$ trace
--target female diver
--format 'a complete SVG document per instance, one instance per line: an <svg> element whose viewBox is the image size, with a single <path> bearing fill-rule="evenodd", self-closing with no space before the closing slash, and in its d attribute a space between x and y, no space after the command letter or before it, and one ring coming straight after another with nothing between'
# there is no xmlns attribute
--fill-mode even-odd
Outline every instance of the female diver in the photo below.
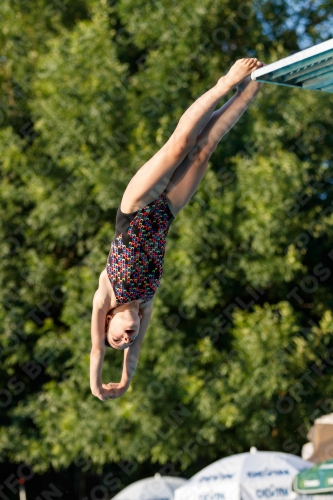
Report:
<svg viewBox="0 0 333 500"><path fill-rule="evenodd" d="M234 125L258 93L261 84L250 80L250 72L265 65L254 58L239 59L231 68L227 74L219 79L216 85L196 100L181 117L175 130L164 146L136 173L127 186L117 213L115 238L112 242L105 269L100 274L98 290L94 293L91 326L90 385L92 394L104 401L119 397L127 390L136 368L140 350L152 313L154 295L162 277L165 246L168 230L173 219L195 193L206 171L209 159L221 139ZM125 351L121 382L102 384L102 367L106 346ZM219 101L234 88L238 88L233 97L219 109L214 111Z"/></svg>

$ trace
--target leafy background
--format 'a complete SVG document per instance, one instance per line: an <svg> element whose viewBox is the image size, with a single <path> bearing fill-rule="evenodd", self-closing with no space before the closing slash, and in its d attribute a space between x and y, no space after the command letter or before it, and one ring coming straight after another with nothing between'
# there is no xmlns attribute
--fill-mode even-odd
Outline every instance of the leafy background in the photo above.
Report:
<svg viewBox="0 0 333 500"><path fill-rule="evenodd" d="M332 1L300 1L268 0L252 3L224 0L139 1L129 0L42 0L26 1L2 0L0 19L0 175L0 314L1 326L0 453L2 482L11 474L18 475L20 464L31 464L35 475L27 484L28 495L37 495L50 481L62 492L62 498L110 498L125 485L157 472L188 477L216 459L255 447L299 454L314 418L332 411L333 319L332 99L331 95L266 85L255 102L213 154L209 170L197 194L172 225L168 241L164 275L135 378L128 392L120 400L103 404L89 393L90 318L93 295L113 237L116 211L129 178L166 142L186 108L215 82L238 57L255 56L268 63L332 37ZM105 380L118 380L123 356L108 352L103 374ZM8 498L18 497L5 488Z"/></svg>

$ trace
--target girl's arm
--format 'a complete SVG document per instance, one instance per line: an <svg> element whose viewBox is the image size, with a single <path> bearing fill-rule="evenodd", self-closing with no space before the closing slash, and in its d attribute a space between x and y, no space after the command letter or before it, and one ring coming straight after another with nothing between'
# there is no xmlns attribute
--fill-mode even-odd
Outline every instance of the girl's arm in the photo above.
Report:
<svg viewBox="0 0 333 500"><path fill-rule="evenodd" d="M124 390L127 390L130 384L132 378L135 372L138 362L141 346L146 332L148 328L152 312L153 304L153 298L149 303L141 305L140 311L142 314L142 318L140 323L140 327L138 335L133 344L124 351L124 361L121 381L121 385L127 389Z"/></svg>
<svg viewBox="0 0 333 500"><path fill-rule="evenodd" d="M124 350L124 361L122 375L120 383L116 383L102 384L102 366L106 349L105 344L105 320L108 308L103 304L97 291L93 301L93 308L91 324L91 332L92 346L90 358L90 386L93 395L104 401L117 398L123 395L129 387L132 378L135 372L143 339L148 328L152 312L153 299L139 308L142 315L139 332L137 337L132 345Z"/></svg>
<svg viewBox="0 0 333 500"><path fill-rule="evenodd" d="M139 332L137 337L132 345L124 350L124 359L122 375L120 383L110 383L102 386L109 391L108 398L114 399L122 396L129 387L132 378L136 369L143 339L148 328L152 312L153 299L148 303L144 304L139 308L142 315Z"/></svg>
<svg viewBox="0 0 333 500"><path fill-rule="evenodd" d="M106 348L105 343L105 320L107 312L107 307L104 303L98 291L95 294L93 301L93 307L91 323L91 335L92 347L90 357L90 386L92 394L102 400L107 400L109 396L108 392L105 386L102 382L102 367Z"/></svg>

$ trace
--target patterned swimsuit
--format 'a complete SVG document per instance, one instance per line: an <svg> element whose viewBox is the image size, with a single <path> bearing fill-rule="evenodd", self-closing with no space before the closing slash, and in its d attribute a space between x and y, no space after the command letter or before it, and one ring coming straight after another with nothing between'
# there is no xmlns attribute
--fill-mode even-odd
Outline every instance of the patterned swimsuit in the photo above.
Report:
<svg viewBox="0 0 333 500"><path fill-rule="evenodd" d="M140 299L146 302L152 299L159 285L163 272L164 257L167 233L174 217L168 205L165 191L159 197L159 198L140 210L130 214L125 214L118 208L116 223L116 232L115 237L111 244L110 252L107 259L106 266L107 273L115 294L117 305Z"/></svg>

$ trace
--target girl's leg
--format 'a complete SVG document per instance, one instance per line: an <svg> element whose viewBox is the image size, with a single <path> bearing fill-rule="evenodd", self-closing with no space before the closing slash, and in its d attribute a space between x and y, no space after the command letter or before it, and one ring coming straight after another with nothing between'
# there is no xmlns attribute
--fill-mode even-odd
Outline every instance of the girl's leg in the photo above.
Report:
<svg viewBox="0 0 333 500"><path fill-rule="evenodd" d="M200 133L195 146L174 172L171 178L166 191L169 201L169 205L174 215L175 215L185 206L196 191L206 171L210 157L215 150L222 137L229 131L242 115L252 101L255 97L262 85L252 81L248 78L239 87L235 95L223 106L219 110L215 111ZM263 64L260 62L258 68Z"/></svg>
<svg viewBox="0 0 333 500"><path fill-rule="evenodd" d="M175 131L167 142L147 163L143 165L130 181L124 193L120 209L125 213L133 212L142 208L157 198L168 186L176 170L182 163L196 144L200 132L207 123L220 99L227 94L258 66L258 62L256 58L238 60L229 71L227 75L221 78L216 85L193 103L181 117Z"/></svg>

